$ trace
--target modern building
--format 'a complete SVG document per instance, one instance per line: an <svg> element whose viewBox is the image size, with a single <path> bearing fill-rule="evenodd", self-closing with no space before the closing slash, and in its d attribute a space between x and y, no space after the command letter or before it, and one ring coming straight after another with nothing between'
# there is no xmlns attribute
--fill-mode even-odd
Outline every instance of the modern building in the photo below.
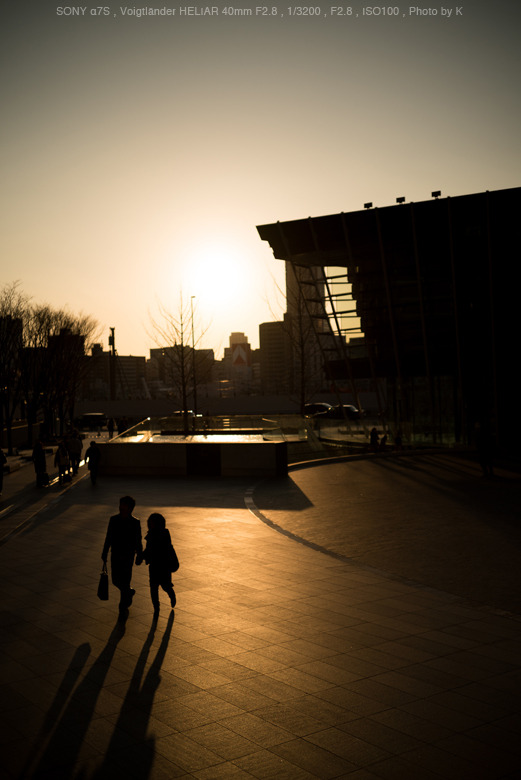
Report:
<svg viewBox="0 0 521 780"><path fill-rule="evenodd" d="M260 373L261 389L264 394L290 394L292 385L292 353L290 336L283 322L277 321L259 324L259 335Z"/></svg>
<svg viewBox="0 0 521 780"><path fill-rule="evenodd" d="M233 332L229 338L229 346L225 348L224 353L220 368L220 378L226 387L226 394L247 394L252 391L253 383L253 369L252 350L247 337L243 332Z"/></svg>
<svg viewBox="0 0 521 780"><path fill-rule="evenodd" d="M489 428L504 448L512 443L511 416L517 401L517 369L515 355L520 333L517 303L520 285L519 215L521 211L521 188L444 198L437 191L429 201L408 204L400 197L398 205L380 208L367 204L364 210L259 226L260 238L269 242L275 256L295 269L313 268L318 284L301 285L304 297L311 302L319 301L318 286L324 291L322 311L313 317L324 363L332 382L350 383L355 397L359 378L386 379L389 399L381 412L387 423L410 437L445 442L473 442L476 426ZM360 344L349 354L349 338L363 335L367 354L360 356Z"/></svg>
<svg viewBox="0 0 521 780"><path fill-rule="evenodd" d="M147 363L147 375L151 391L156 398L167 395L179 401L183 396L183 384L185 393L189 396L193 405L197 405L193 397L194 385L194 368L197 391L204 395L212 394L212 386L215 380L215 358L213 349L199 349L193 350L189 345L176 345L150 349L150 359Z"/></svg>
<svg viewBox="0 0 521 780"><path fill-rule="evenodd" d="M148 388L145 379L145 370L146 358L142 356L121 356L108 351L104 351L101 344L94 344L91 350L82 388L82 395L84 399L93 400L109 400L112 396L115 400L122 399L136 399L149 397Z"/></svg>

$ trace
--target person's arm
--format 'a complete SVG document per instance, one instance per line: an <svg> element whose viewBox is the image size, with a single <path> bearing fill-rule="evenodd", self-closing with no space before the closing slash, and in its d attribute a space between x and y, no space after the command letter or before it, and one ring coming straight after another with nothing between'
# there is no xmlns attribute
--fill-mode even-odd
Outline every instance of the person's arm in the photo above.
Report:
<svg viewBox="0 0 521 780"><path fill-rule="evenodd" d="M140 521L136 519L135 522L136 523L135 528L136 535L135 540L135 547L136 557L135 561L136 565L140 565L143 560L143 552L142 537Z"/></svg>

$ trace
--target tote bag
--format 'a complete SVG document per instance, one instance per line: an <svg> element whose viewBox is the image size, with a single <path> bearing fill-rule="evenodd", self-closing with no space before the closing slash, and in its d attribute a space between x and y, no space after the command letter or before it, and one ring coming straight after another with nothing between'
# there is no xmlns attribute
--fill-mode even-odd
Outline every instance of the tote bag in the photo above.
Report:
<svg viewBox="0 0 521 780"><path fill-rule="evenodd" d="M104 562L100 577L97 594L100 600L108 600L108 577L107 566Z"/></svg>

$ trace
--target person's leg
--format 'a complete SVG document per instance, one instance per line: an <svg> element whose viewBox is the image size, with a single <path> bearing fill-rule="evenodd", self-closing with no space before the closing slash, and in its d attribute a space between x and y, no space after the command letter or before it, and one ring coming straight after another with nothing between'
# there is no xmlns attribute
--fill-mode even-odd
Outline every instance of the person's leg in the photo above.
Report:
<svg viewBox="0 0 521 780"><path fill-rule="evenodd" d="M151 578L150 581L150 590L151 598L155 613L159 611L159 583Z"/></svg>
<svg viewBox="0 0 521 780"><path fill-rule="evenodd" d="M120 610L126 609L131 605L135 590L131 588L131 582L133 561L121 560L116 560L112 558L112 583L119 589L121 594L119 606Z"/></svg>
<svg viewBox="0 0 521 780"><path fill-rule="evenodd" d="M165 578L161 583L162 589L167 593L170 598L172 609L176 604L176 596L171 578Z"/></svg>

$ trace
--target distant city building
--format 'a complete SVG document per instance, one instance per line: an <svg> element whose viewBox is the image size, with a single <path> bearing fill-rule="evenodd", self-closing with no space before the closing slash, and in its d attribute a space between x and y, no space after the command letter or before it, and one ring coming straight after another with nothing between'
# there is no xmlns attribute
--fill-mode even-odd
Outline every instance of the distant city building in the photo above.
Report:
<svg viewBox="0 0 521 780"><path fill-rule="evenodd" d="M194 384L193 374L195 357L195 377L197 385L197 392L202 398L215 394L215 358L213 349L193 349L187 345L183 347L177 345L150 349L150 358L147 362L146 372L148 386L153 397L171 396L174 400L179 398L183 375L187 390L192 396Z"/></svg>
<svg viewBox="0 0 521 780"><path fill-rule="evenodd" d="M109 351L104 351L101 344L94 344L91 350L91 355L87 358L88 362L82 389L82 397L87 400L109 400L111 396L111 361L113 361L114 390L113 395L115 399L136 399L150 397L145 375L146 358L139 356L126 356L114 355Z"/></svg>
<svg viewBox="0 0 521 780"><path fill-rule="evenodd" d="M233 332L229 338L229 347L225 348L223 358L221 362L220 376L221 381L226 383L227 394L247 394L253 391L253 382L252 351L246 335L241 332Z"/></svg>
<svg viewBox="0 0 521 780"><path fill-rule="evenodd" d="M263 323L259 325L260 382L263 393L268 394L290 393L292 388L293 365L292 348L290 336L284 323L279 321Z"/></svg>

